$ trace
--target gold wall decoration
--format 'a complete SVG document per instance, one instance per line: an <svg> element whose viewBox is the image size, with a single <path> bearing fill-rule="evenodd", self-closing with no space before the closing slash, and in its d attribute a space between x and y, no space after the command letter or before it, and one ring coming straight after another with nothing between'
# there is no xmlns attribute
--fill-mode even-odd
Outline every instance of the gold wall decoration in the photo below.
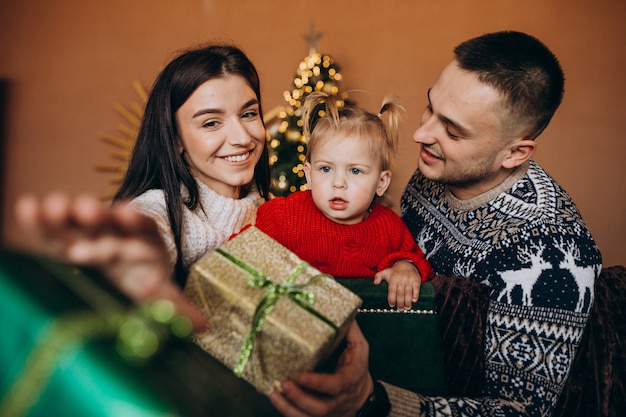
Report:
<svg viewBox="0 0 626 417"><path fill-rule="evenodd" d="M117 125L117 134L113 134L102 132L98 133L98 138L114 148L108 155L114 162L104 165L98 165L95 167L96 171L110 173L109 184L116 186L116 190L102 196L102 200L111 200L113 197L127 170L131 154L135 144L143 116L145 105L147 101L148 93L144 87L138 81L134 81L133 87L139 98L140 102L134 102L128 107L116 102L113 107L116 112L124 119L124 122Z"/></svg>

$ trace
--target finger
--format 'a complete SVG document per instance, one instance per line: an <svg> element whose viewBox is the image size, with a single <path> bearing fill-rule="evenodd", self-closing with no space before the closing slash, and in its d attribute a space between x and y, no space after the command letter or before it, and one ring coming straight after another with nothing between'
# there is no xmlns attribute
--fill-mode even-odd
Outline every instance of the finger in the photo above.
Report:
<svg viewBox="0 0 626 417"><path fill-rule="evenodd" d="M65 257L68 262L85 266L99 266L106 265L110 263L118 261L118 247L112 242L110 237L105 237L98 239L92 239L83 237L69 244L65 252Z"/></svg>
<svg viewBox="0 0 626 417"><path fill-rule="evenodd" d="M346 334L346 341L351 345L367 345L367 342L360 328L355 320L353 320Z"/></svg>
<svg viewBox="0 0 626 417"><path fill-rule="evenodd" d="M155 220L141 212L132 206L123 204L119 204L113 207L112 213L115 223L123 234L139 235L143 238L152 241L161 241L161 237Z"/></svg>
<svg viewBox="0 0 626 417"><path fill-rule="evenodd" d="M307 415L299 408L288 400L284 395L277 391L274 391L269 397L271 403L283 416L288 417L306 417Z"/></svg>
<svg viewBox="0 0 626 417"><path fill-rule="evenodd" d="M300 385L290 380L286 380L281 383L282 396L292 405L293 409L294 415L321 416L327 415L329 410L335 407L332 404L336 401L334 398L324 395L320 392L312 393L309 388L305 391Z"/></svg>
<svg viewBox="0 0 626 417"><path fill-rule="evenodd" d="M25 249L33 250L49 256L59 256L63 257L67 244L74 240L74 233L63 233L67 227L68 221L68 203L67 198L59 194L56 194L41 202L31 195L26 195L21 197L16 201L15 210L15 218L28 238L28 242L25 242Z"/></svg>
<svg viewBox="0 0 626 417"><path fill-rule="evenodd" d="M420 278L413 281L413 295L412 300L413 302L417 302L419 300L419 296L421 287L421 278Z"/></svg>
<svg viewBox="0 0 626 417"><path fill-rule="evenodd" d="M405 289L404 294L404 304L403 308L406 309L410 309L412 304L413 298L413 283L412 281L408 281L405 286L404 289Z"/></svg>
<svg viewBox="0 0 626 417"><path fill-rule="evenodd" d="M109 228L111 225L112 219L109 213L109 208L103 206L102 202L93 196L83 195L76 198L74 202L71 206L71 217L83 228L87 228L90 232L95 233L101 230Z"/></svg>
<svg viewBox="0 0 626 417"><path fill-rule="evenodd" d="M41 212L41 217L47 227L51 230L62 228L66 226L70 223L69 215L70 211L70 201L66 195L59 193L53 193L48 196L42 201Z"/></svg>
<svg viewBox="0 0 626 417"><path fill-rule="evenodd" d="M29 232L34 232L37 230L39 223L39 204L36 198L32 195L24 195L19 197L16 201L14 209L14 216L19 226Z"/></svg>
<svg viewBox="0 0 626 417"><path fill-rule="evenodd" d="M389 280L388 281L388 303L390 307L392 307L396 306L397 298L398 285L395 279L391 279Z"/></svg>

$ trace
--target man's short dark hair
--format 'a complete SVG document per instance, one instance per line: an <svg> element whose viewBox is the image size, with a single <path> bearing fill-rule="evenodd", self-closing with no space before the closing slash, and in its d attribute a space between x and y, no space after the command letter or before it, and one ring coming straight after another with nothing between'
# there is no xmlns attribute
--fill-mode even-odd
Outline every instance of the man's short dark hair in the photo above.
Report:
<svg viewBox="0 0 626 417"><path fill-rule="evenodd" d="M562 100L564 87L564 75L557 58L544 44L534 37L524 33L512 31L503 31L483 35L461 43L454 50L455 58L460 68L476 73L480 81L493 87L505 96L505 107L513 118L505 122L506 126L517 129L521 128L526 138L534 139L545 129Z"/></svg>

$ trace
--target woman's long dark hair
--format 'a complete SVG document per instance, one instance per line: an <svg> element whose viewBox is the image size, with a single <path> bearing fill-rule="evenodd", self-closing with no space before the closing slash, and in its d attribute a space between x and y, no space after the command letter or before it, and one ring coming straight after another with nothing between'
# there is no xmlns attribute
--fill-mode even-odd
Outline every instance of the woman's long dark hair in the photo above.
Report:
<svg viewBox="0 0 626 417"><path fill-rule="evenodd" d="M200 85L211 79L234 75L242 76L254 91L258 101L261 120L263 116L261 105L259 77L254 66L240 49L231 45L212 45L201 48L185 51L172 60L158 76L149 95L138 135L124 179L114 198L114 202L134 198L151 189L160 189L164 192L169 219L177 251L177 259L175 267L176 280L182 287L186 279L186 271L183 265L181 244L182 222L182 203L192 211L200 204L198 188L187 164L177 148L178 128L176 121L176 112ZM269 200L270 173L268 149L266 144L259 161L256 166L253 181L264 200ZM181 184L189 191L189 198L185 201L181 201ZM246 196L252 187L252 183L241 187L240 197Z"/></svg>

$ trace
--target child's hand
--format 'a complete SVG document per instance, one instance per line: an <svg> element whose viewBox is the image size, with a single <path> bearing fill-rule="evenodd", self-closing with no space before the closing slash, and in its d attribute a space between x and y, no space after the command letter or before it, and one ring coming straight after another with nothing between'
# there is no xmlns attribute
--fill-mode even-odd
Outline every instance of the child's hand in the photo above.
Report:
<svg viewBox="0 0 626 417"><path fill-rule="evenodd" d="M417 302L419 297L419 293L421 285L421 277L415 266L411 262L405 261L399 261L392 267L378 272L374 277L374 284L379 285L384 279L388 284L388 302L390 306L397 306L398 310L410 309L413 302Z"/></svg>

